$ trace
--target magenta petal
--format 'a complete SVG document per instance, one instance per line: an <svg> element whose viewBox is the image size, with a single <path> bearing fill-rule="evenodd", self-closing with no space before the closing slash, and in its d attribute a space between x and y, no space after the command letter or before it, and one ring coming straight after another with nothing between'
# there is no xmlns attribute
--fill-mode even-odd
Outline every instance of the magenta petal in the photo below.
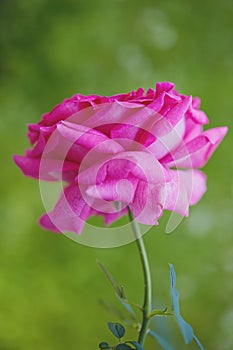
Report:
<svg viewBox="0 0 233 350"><path fill-rule="evenodd" d="M119 201L127 204L132 201L137 183L137 180L132 178L131 180L125 179L118 180L120 179L118 179L108 180L103 183L97 185L91 186L88 187L86 191L89 197L97 198L102 199L106 201Z"/></svg>
<svg viewBox="0 0 233 350"><path fill-rule="evenodd" d="M93 198L98 198L107 201L114 201L118 200L118 194L116 189L117 183L116 179L111 181L106 181L108 182L104 183L98 185L94 185L88 186L87 190L86 191L87 195Z"/></svg>
<svg viewBox="0 0 233 350"><path fill-rule="evenodd" d="M148 152L136 151L129 151L127 152L122 152L112 156L109 159L105 158L96 162L96 158L91 155L90 159L87 159L87 163L83 162L84 168L80 170L79 174L76 178L76 182L80 184L89 185L93 185L98 184L105 181L106 178L119 180L127 178L130 173L134 178L156 184L160 183L164 183L166 180L166 171L160 163L152 154ZM94 164L94 165L87 167L86 164Z"/></svg>
<svg viewBox="0 0 233 350"><path fill-rule="evenodd" d="M114 153L119 152L123 150L121 146L117 142L113 140L110 142L105 142L111 140L107 136L97 130L93 129L77 124L73 122L63 121L57 127L58 132L64 137L68 139L70 143L75 143L88 149L92 149L98 145L98 152L107 153Z"/></svg>
<svg viewBox="0 0 233 350"><path fill-rule="evenodd" d="M87 186L86 192L89 198L96 198L108 201L116 201L121 202L125 205L129 205L137 221L146 224L157 224L158 219L162 213L163 205L165 201L165 186L167 179L166 171L156 159L150 153L144 152L138 152L124 152L111 158L108 163L106 160L103 168L99 163L97 168L102 171L100 177L93 175L97 172L90 168L79 175L79 184L85 192L85 186ZM90 182L91 176L93 178Z"/></svg>
<svg viewBox="0 0 233 350"><path fill-rule="evenodd" d="M111 139L118 139L117 141L121 144L127 140L129 141L128 143L131 149L134 144L135 148L139 148L140 144L146 147L148 146L155 141L155 136L151 134L151 130L149 130L149 131L134 125L128 124L116 123L118 124L114 124L111 126L107 128L110 129L110 135ZM108 131L106 127L105 132L107 132ZM132 140L135 141L133 145Z"/></svg>
<svg viewBox="0 0 233 350"><path fill-rule="evenodd" d="M27 156L31 157L39 158L42 154L46 144L46 141L43 134L41 132L40 134L36 144L32 150L29 150L26 152Z"/></svg>
<svg viewBox="0 0 233 350"><path fill-rule="evenodd" d="M75 97L71 97L73 98L66 99L61 103L54 107L54 109L48 113L45 113L42 118L43 125L52 125L57 123L62 120L66 119L74 113L75 113L79 110L77 100L76 102Z"/></svg>
<svg viewBox="0 0 233 350"><path fill-rule="evenodd" d="M76 176L78 169L78 164L66 161L64 162L60 160L54 159L33 158L16 155L13 158L15 162L21 170L25 176L28 176L37 179L48 181L53 181L62 179L69 182Z"/></svg>
<svg viewBox="0 0 233 350"><path fill-rule="evenodd" d="M39 178L42 180L50 180L54 181L63 180L69 182L73 181L77 173L79 168L79 164L73 162L65 161L57 159L42 158L40 166L40 171Z"/></svg>
<svg viewBox="0 0 233 350"><path fill-rule="evenodd" d="M60 134L71 142L74 143L76 142L81 143L81 140L85 147L90 148L94 147L98 144L108 139L104 134L96 130L75 123L75 121L70 122L68 121L63 121L57 125L57 129Z"/></svg>
<svg viewBox="0 0 233 350"><path fill-rule="evenodd" d="M181 118L175 126L173 126L167 121L168 120L164 118L160 120L153 126L152 131L152 135L153 133L156 137L156 138L155 142L150 145L149 144L148 150L154 154L157 159L161 159L162 158L177 147L182 141L185 130L185 123L184 118Z"/></svg>
<svg viewBox="0 0 233 350"><path fill-rule="evenodd" d="M149 184L143 181L139 181L135 194L133 202L130 204L130 208L134 216L137 221L143 224L150 225L157 225L159 217L162 215L162 211L164 206L165 198L165 185L160 184L154 185L156 184Z"/></svg>
<svg viewBox="0 0 233 350"><path fill-rule="evenodd" d="M206 175L202 172L197 170L193 170L192 175L192 188L190 188L190 177L186 170L185 174L184 172L183 178L184 184L185 182L186 189L190 191L188 195L189 197L189 201L190 205L195 205L202 197L206 191L207 190L206 183Z"/></svg>
<svg viewBox="0 0 233 350"><path fill-rule="evenodd" d="M196 122L196 123L201 124L207 124L209 122L208 118L205 113L201 110L195 109L191 107L189 111L187 112L187 116L188 116Z"/></svg>
<svg viewBox="0 0 233 350"><path fill-rule="evenodd" d="M187 117L194 121L195 123L200 124L207 124L208 122L208 118L205 113L201 110L199 109L200 107L201 102L200 98L195 97L192 101L192 105L188 111L187 113Z"/></svg>
<svg viewBox="0 0 233 350"><path fill-rule="evenodd" d="M39 223L44 229L55 232L56 233L61 233L61 232L54 224L51 220L48 214L44 214L44 216L43 214L39 220Z"/></svg>
<svg viewBox="0 0 233 350"><path fill-rule="evenodd" d="M187 143L203 133L203 125L195 122L191 119L187 119L185 123L185 133L183 139L184 144L188 144Z"/></svg>
<svg viewBox="0 0 233 350"><path fill-rule="evenodd" d="M40 222L43 227L47 229L51 229L55 227L56 231L64 232L74 232L80 234L83 228L86 219L91 215L92 211L90 207L84 201L77 185L72 185L65 188L53 210L46 214L49 216L43 216ZM52 230L55 231L55 229Z"/></svg>
<svg viewBox="0 0 233 350"><path fill-rule="evenodd" d="M159 94L164 91L168 92L172 90L173 90L174 86L174 84L170 82L159 82L157 83L156 84L156 94Z"/></svg>
<svg viewBox="0 0 233 350"><path fill-rule="evenodd" d="M190 96L188 96L184 98L182 102L179 103L174 107L167 113L166 118L171 124L173 126L177 124L181 118L183 118L186 112L190 106L192 102L192 97Z"/></svg>
<svg viewBox="0 0 233 350"><path fill-rule="evenodd" d="M154 124L151 128L151 132L156 138L155 142L151 144L148 148L156 157L158 159L162 158L177 147L182 141L183 137L185 133L185 114L190 106L192 100L190 95L182 101L178 103L167 113L165 118L160 117L160 119L154 123Z"/></svg>
<svg viewBox="0 0 233 350"><path fill-rule="evenodd" d="M155 112L159 112L162 108L164 104L165 94L165 92L164 92L160 94L159 95L155 100L154 98L150 104L148 104L148 108L150 108L154 110Z"/></svg>
<svg viewBox="0 0 233 350"><path fill-rule="evenodd" d="M182 183L181 175L180 171L173 170L175 171L170 171L171 173L171 180L170 182L166 184L166 199L165 203L164 208L165 209L176 212L181 215L184 216L188 216L189 209L189 205L188 194L185 187L183 181Z"/></svg>
<svg viewBox="0 0 233 350"><path fill-rule="evenodd" d="M115 123L127 124L136 126L141 127L147 126L148 121L150 125L156 118L156 114L151 108L146 108L138 103L127 102L123 102L115 101L115 102L104 105L99 106L94 109L93 112L88 115L88 111L82 111L81 115L78 115L84 125L91 128L96 128L109 125L109 132L111 132L111 125Z"/></svg>
<svg viewBox="0 0 233 350"><path fill-rule="evenodd" d="M161 161L162 163L168 165L166 166L172 167L195 168L203 167L211 156L222 140L227 132L227 127L220 127L218 128L210 129L204 132L200 135L186 144L176 150L171 154L165 157Z"/></svg>
<svg viewBox="0 0 233 350"><path fill-rule="evenodd" d="M40 225L44 228L56 232L60 232L64 233L69 232L73 232L77 234L80 234L85 224L85 221L91 216L95 214L103 216L106 224L110 224L110 223L126 213L126 209L118 211L115 208L112 203L108 203L101 200L96 200L91 197L86 197L81 194L78 185L71 185L66 187L60 197L53 210L48 213L43 215L40 220Z"/></svg>
<svg viewBox="0 0 233 350"><path fill-rule="evenodd" d="M189 206L197 203L202 197L206 190L206 178L205 174L200 171L196 170L170 170L171 180L167 185L166 190L166 197L165 209L167 209L178 213L183 216L187 216L189 212Z"/></svg>
<svg viewBox="0 0 233 350"><path fill-rule="evenodd" d="M14 161L21 170L25 176L27 176L38 179L39 177L39 171L40 163L40 159L32 158L16 155L13 157Z"/></svg>
<svg viewBox="0 0 233 350"><path fill-rule="evenodd" d="M40 124L29 124L28 127L28 133L27 135L31 143L32 144L33 144L38 140L39 136L40 128Z"/></svg>
<svg viewBox="0 0 233 350"><path fill-rule="evenodd" d="M201 104L201 99L198 97L194 97L192 103L192 107L196 109L199 109Z"/></svg>

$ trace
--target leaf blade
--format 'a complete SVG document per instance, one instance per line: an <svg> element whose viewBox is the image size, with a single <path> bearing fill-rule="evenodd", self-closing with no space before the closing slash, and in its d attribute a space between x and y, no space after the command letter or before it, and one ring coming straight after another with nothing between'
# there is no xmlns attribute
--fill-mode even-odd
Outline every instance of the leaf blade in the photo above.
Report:
<svg viewBox="0 0 233 350"><path fill-rule="evenodd" d="M172 264L169 264L170 270L170 287L172 302L172 306L174 311L174 315L175 317L181 333L183 337L185 343L188 344L192 342L194 340L201 350L204 350L203 346L195 335L192 326L187 322L183 318L180 313L179 298L179 294L176 288L176 275L174 267Z"/></svg>
<svg viewBox="0 0 233 350"><path fill-rule="evenodd" d="M132 350L132 348L128 345L124 343L125 344L121 343L123 344L119 344L114 348L117 350Z"/></svg>
<svg viewBox="0 0 233 350"><path fill-rule="evenodd" d="M144 350L144 347L143 349L142 345L135 341L127 341L126 343L132 344L135 348L137 350Z"/></svg>
<svg viewBox="0 0 233 350"><path fill-rule="evenodd" d="M99 349L103 350L106 349L110 349L110 347L108 343L106 342L101 342L99 345Z"/></svg>
<svg viewBox="0 0 233 350"><path fill-rule="evenodd" d="M124 326L119 323L116 323L108 322L108 327L111 332L115 337L119 339L123 338L123 337L125 334L125 330Z"/></svg>
<svg viewBox="0 0 233 350"><path fill-rule="evenodd" d="M107 268L98 260L97 259L97 263L105 274L110 283L115 290L117 294L120 298L123 298L123 295L121 287L119 287L114 278Z"/></svg>

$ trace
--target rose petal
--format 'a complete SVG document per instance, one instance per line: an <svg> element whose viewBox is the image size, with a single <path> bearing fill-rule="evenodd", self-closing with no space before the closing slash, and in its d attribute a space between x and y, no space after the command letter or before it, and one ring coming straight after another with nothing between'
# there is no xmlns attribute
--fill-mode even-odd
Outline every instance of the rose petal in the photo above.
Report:
<svg viewBox="0 0 233 350"><path fill-rule="evenodd" d="M166 200L164 208L178 213L183 216L188 216L189 210L189 205L193 205L197 203L202 197L206 190L206 178L205 174L200 171L196 170L170 170L171 181L166 184Z"/></svg>
<svg viewBox="0 0 233 350"><path fill-rule="evenodd" d="M54 230L62 232L74 232L80 234L83 228L86 219L92 214L92 210L84 201L77 185L72 185L65 188L53 210L45 215L41 217L40 223L43 227L47 229Z"/></svg>
<svg viewBox="0 0 233 350"><path fill-rule="evenodd" d="M166 171L160 163L152 154L148 152L136 151L130 151L126 152L122 152L107 158L97 161L93 158L91 153L90 159L87 159L89 165L95 163L94 165L87 167L85 162L82 163L83 167L76 178L76 182L80 184L93 185L103 182L106 177L113 178L121 179L127 178L130 172L135 178L148 182L156 184L161 183L165 183L166 179Z"/></svg>
<svg viewBox="0 0 233 350"><path fill-rule="evenodd" d="M191 119L187 118L185 122L185 133L183 139L184 144L185 144L192 140L203 133L203 126L202 124L198 124Z"/></svg>
<svg viewBox="0 0 233 350"><path fill-rule="evenodd" d="M192 104L187 112L187 117L194 121L195 123L202 124L206 124L209 122L208 119L208 118L205 113L201 110L199 110L201 101L200 102L200 98L193 98L192 103Z"/></svg>
<svg viewBox="0 0 233 350"><path fill-rule="evenodd" d="M40 159L35 158L31 158L17 155L14 155L13 158L14 161L21 170L25 176L27 176L38 179L39 177L39 171L40 163ZM50 176L48 180L51 179Z"/></svg>
<svg viewBox="0 0 233 350"><path fill-rule="evenodd" d="M16 155L13 158L15 163L16 163L23 173L26 176L47 181L51 181L64 180L70 182L76 175L78 171L78 164L66 161L64 162L60 160L54 159L47 159L33 158Z"/></svg>
<svg viewBox="0 0 233 350"><path fill-rule="evenodd" d="M94 129L83 126L79 124L73 123L66 121L62 121L57 127L58 132L64 137L68 139L71 143L75 143L88 149L91 149L99 145L98 152L103 153L116 153L122 151L123 149L118 143L111 139L111 143L104 141L110 141L108 137L102 133Z"/></svg>
<svg viewBox="0 0 233 350"><path fill-rule="evenodd" d="M149 184L143 181L139 181L138 184L133 201L130 205L130 208L134 216L137 221L143 224L150 225L157 225L159 217L161 216L165 200L165 185L159 184L155 185L153 184Z"/></svg>
<svg viewBox="0 0 233 350"><path fill-rule="evenodd" d="M110 224L110 223L126 213L125 208L119 211L114 207L112 203L106 203L106 202L97 200L97 201L90 197L89 202L84 199L79 189L78 185L71 185L66 187L60 197L53 210L48 213L43 215L40 220L40 223L43 228L57 232L75 232L76 234L80 234L84 226L87 219L95 214L103 216L106 224Z"/></svg>
<svg viewBox="0 0 233 350"><path fill-rule="evenodd" d="M176 150L169 155L164 157L161 162L167 166L172 167L195 168L203 167L211 156L222 140L227 132L227 127L221 127L217 128L211 129L205 131L194 139L188 142L187 144Z"/></svg>

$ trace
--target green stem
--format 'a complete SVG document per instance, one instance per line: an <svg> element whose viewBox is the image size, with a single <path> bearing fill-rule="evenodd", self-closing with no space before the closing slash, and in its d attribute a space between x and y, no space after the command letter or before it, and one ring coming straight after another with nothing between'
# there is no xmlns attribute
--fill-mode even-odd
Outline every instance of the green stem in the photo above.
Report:
<svg viewBox="0 0 233 350"><path fill-rule="evenodd" d="M143 313L142 318L142 323L141 328L139 333L138 342L143 346L147 334L147 330L149 325L150 319L150 315L152 311L152 286L150 268L146 250L139 226L135 220L129 208L128 207L128 212L130 221L132 226L132 229L136 239L136 242L140 256L143 271L144 281L144 297L142 313Z"/></svg>

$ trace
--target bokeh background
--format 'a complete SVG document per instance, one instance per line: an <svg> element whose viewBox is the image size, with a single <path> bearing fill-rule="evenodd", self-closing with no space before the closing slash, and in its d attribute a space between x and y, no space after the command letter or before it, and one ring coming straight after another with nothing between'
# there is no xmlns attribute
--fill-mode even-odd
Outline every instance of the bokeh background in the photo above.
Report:
<svg viewBox="0 0 233 350"><path fill-rule="evenodd" d="M177 285L180 292L182 314L193 326L207 350L232 350L233 346L233 228L232 202L233 196L232 163L233 73L233 2L229 0L216 1L210 0L155 0L65 0L0 0L0 71L1 77L0 98L1 112L0 135L1 148L0 257L0 350L32 350L97 349L100 340L113 341L105 322L119 320L114 316L109 316L99 303L101 298L117 305L112 290L96 263L97 257L110 269L118 281L124 285L130 297L140 304L142 297L142 279L139 261L134 244L114 249L95 249L77 244L65 237L43 231L37 224L37 219L43 212L38 183L31 179L24 178L12 161L13 153L22 154L29 143L25 136L27 123L38 121L41 115L65 98L77 93L89 94L93 93L106 95L127 92L140 86L145 88L154 87L156 81L174 81L179 92L202 97L202 107L210 117L211 126L228 125L230 129L227 137L205 168L208 178L208 192L197 206L191 209L190 215L170 236L164 233L167 218L166 214L160 221L160 225L147 234L145 238L150 257L154 280L154 305L170 305L168 288L169 282L168 262L175 264L178 277ZM176 349L191 349L196 347L185 346L177 335ZM148 341L146 349L161 349L156 343Z"/></svg>

